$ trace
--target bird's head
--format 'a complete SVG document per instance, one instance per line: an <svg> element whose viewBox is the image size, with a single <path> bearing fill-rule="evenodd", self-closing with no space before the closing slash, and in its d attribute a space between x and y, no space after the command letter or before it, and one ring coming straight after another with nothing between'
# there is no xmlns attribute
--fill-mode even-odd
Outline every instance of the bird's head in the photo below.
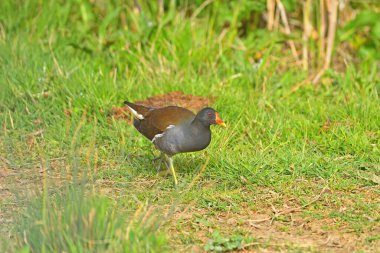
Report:
<svg viewBox="0 0 380 253"><path fill-rule="evenodd" d="M205 126L209 126L213 124L216 124L221 126L226 127L226 125L220 117L218 112L216 112L213 108L208 107L204 108L196 114L196 119L203 123Z"/></svg>

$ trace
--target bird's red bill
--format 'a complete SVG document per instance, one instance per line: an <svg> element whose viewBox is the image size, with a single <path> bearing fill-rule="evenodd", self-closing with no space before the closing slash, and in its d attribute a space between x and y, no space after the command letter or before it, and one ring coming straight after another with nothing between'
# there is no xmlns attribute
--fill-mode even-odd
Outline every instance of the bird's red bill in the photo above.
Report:
<svg viewBox="0 0 380 253"><path fill-rule="evenodd" d="M218 113L217 112L215 113L216 117L215 120L216 124L220 125L224 127L226 127L226 125L220 117Z"/></svg>

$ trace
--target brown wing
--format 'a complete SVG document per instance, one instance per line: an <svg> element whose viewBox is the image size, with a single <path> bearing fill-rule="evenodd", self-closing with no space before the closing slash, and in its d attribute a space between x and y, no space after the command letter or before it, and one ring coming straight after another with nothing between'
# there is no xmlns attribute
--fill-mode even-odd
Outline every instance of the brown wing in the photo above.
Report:
<svg viewBox="0 0 380 253"><path fill-rule="evenodd" d="M189 110L181 107L174 106L171 106L152 110L146 113L143 120L139 120L139 122L134 122L138 125L135 124L136 128L145 136L151 140L157 134L159 134L166 130L169 125L177 125L182 123L195 117L195 114Z"/></svg>
<svg viewBox="0 0 380 253"><path fill-rule="evenodd" d="M168 106L170 107L166 107L154 110L148 113L146 117L153 126L162 131L165 131L168 126L171 125L176 125L181 124L181 123L193 118L195 114L189 110L181 107L173 106Z"/></svg>

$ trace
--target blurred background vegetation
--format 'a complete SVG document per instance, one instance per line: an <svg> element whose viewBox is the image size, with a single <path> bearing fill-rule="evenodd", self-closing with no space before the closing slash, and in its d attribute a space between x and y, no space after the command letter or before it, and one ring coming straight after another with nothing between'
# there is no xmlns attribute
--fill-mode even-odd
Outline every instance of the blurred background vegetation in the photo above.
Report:
<svg viewBox="0 0 380 253"><path fill-rule="evenodd" d="M295 0L187 1L143 1L139 0L121 1L116 0L110 1L95 0L87 1L14 1L3 1L2 5L1 37L14 33L23 33L26 40L30 35L41 39L37 42L49 49L74 51L78 54L86 54L90 55L102 53L106 62L110 69L117 68L119 72L139 72L140 67L148 67L146 60L161 65L175 62L179 70L190 62L202 62L206 65L214 64L223 67L229 54L239 54L238 62L225 66L231 68L249 67L262 58L264 54L268 55L265 59L278 61L278 71L285 71L290 67L298 66L304 69L312 82L317 83L320 78L315 78L320 70L325 70L330 66L337 71L345 69L348 63L359 64L364 61L372 62L380 58L379 48L380 34L379 2L375 0L311 0L299 1ZM135 65L137 57L141 65ZM203 29L195 29L201 24ZM204 57L210 54L214 57ZM17 9L17 15L13 12Z"/></svg>

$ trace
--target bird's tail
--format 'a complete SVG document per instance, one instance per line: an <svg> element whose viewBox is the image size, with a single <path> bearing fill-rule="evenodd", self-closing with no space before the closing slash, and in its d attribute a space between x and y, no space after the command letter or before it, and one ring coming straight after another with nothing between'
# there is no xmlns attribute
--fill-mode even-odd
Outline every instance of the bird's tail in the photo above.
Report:
<svg viewBox="0 0 380 253"><path fill-rule="evenodd" d="M136 118L141 120L145 118L144 117L150 109L150 108L140 105L135 104L128 101L124 101L124 103L130 111Z"/></svg>

